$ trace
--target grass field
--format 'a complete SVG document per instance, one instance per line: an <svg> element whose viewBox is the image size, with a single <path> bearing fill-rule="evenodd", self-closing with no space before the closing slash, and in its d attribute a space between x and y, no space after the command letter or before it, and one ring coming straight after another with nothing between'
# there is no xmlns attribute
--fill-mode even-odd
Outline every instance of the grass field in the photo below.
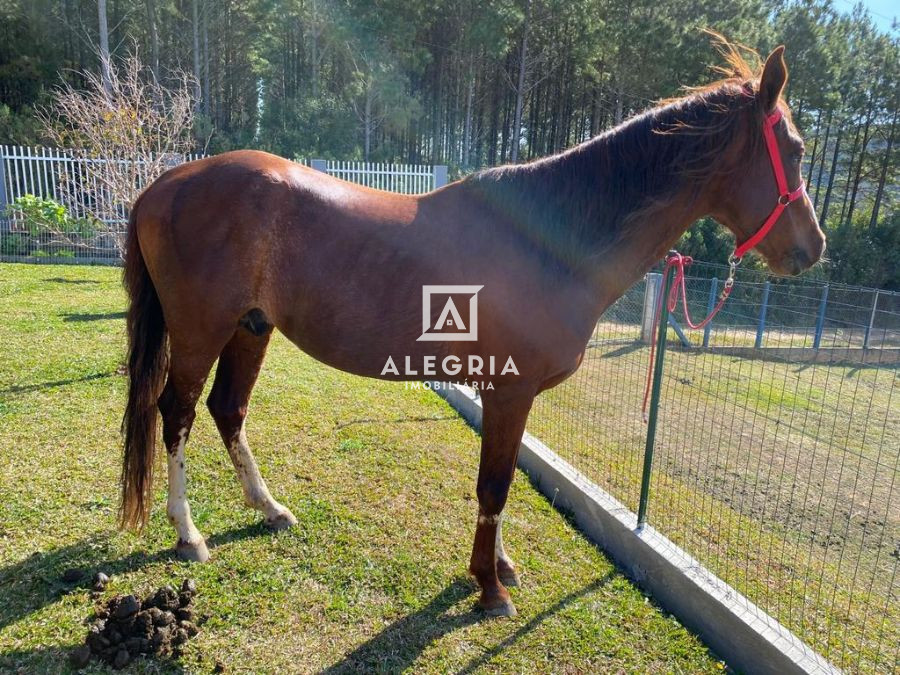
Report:
<svg viewBox="0 0 900 675"><path fill-rule="evenodd" d="M897 575L900 538L900 371L898 367L796 363L732 356L710 351L672 349L667 352L648 521L844 670L863 672L890 672L896 668L900 638L900 602ZM621 324L601 323L580 370L563 385L539 397L528 428L591 479L636 511L647 428L641 420L641 403L650 355L648 346L635 342L635 326L626 340ZM721 332L719 342L742 344L743 332Z"/></svg>
<svg viewBox="0 0 900 675"><path fill-rule="evenodd" d="M106 571L113 579L105 595L146 591L191 574L199 584L198 610L210 618L179 662L143 661L129 668L136 672L210 672L219 659L229 672L389 671L702 673L723 668L696 638L642 595L519 474L513 487L505 532L508 549L519 565L524 585L512 593L520 615L512 620L485 620L474 610L475 586L465 575L476 513L474 494L478 438L435 394L347 376L312 361L277 336L255 392L247 425L249 438L272 492L300 518L297 528L273 535L261 528L257 515L242 506L240 488L209 416L201 410L188 447L189 495L198 527L210 540L213 558L207 565L189 565L172 559L173 529L165 522L163 483L159 482L152 520L143 537L115 531L119 461L118 429L126 382L118 373L124 350L124 298L117 269L3 264L0 270L0 672L65 672L68 651L84 637L92 603L85 588L64 584L59 577L69 567Z"/></svg>

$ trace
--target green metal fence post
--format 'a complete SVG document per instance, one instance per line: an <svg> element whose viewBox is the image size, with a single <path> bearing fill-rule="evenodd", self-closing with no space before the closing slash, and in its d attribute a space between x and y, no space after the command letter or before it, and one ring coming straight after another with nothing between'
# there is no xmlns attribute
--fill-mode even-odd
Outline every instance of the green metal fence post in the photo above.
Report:
<svg viewBox="0 0 900 675"><path fill-rule="evenodd" d="M668 312L667 301L672 284L674 267L667 268L664 289L660 299L661 303L657 342L656 356L654 366L645 449L638 514L638 527L642 527L646 522L649 497L650 483L661 387L668 323Z"/></svg>

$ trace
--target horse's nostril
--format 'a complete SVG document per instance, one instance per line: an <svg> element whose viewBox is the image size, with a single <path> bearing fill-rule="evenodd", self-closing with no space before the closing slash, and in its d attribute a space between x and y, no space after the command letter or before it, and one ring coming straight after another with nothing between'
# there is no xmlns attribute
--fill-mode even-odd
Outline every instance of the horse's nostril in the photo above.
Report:
<svg viewBox="0 0 900 675"><path fill-rule="evenodd" d="M794 269L794 274L798 274L812 265L814 261L811 255L804 249L800 247L794 247L791 251L790 256L792 260Z"/></svg>
<svg viewBox="0 0 900 675"><path fill-rule="evenodd" d="M803 248L799 247L794 247L791 252L793 257L797 262L802 263L808 261L809 257L807 253Z"/></svg>

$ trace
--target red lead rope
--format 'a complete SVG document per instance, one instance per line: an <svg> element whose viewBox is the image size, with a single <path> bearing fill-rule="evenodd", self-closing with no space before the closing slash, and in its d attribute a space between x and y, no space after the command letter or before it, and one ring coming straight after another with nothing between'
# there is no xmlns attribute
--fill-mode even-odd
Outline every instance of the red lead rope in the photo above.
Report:
<svg viewBox="0 0 900 675"><path fill-rule="evenodd" d="M717 303L711 312L700 322L694 323L690 316L686 297L685 276L685 267L691 264L694 260L689 256L685 256L673 250L666 258L663 276L664 281L669 272L669 268L675 267L675 274L667 301L668 309L671 313L676 308L679 294L681 298L685 321L690 328L694 330L704 328L715 316L722 309L730 294L734 284L734 278L740 259L733 256L729 259L730 270ZM643 420L647 422L647 407L651 390L651 385L657 339L656 338L662 311L665 283L661 283L656 302L655 314L651 334L651 349L642 407Z"/></svg>

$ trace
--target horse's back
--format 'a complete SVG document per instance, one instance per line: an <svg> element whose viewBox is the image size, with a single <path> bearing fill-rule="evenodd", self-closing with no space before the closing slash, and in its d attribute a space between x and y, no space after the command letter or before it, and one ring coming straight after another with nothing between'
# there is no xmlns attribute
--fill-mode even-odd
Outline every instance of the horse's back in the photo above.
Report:
<svg viewBox="0 0 900 675"><path fill-rule="evenodd" d="M251 150L239 150L181 164L160 176L141 196L136 204L139 230L147 231L162 228L170 230L172 235L187 234L187 246L200 231L207 236L211 227L233 236L228 225L239 224L246 229L257 230L293 219L298 224L304 224L303 216L325 213L332 219L352 219L357 215L387 224L393 222L406 223L415 211L415 197L385 192L350 183L266 152ZM142 245L148 233L140 232Z"/></svg>
<svg viewBox="0 0 900 675"><path fill-rule="evenodd" d="M301 189L305 185L313 188L316 182L315 171L268 153L250 150L239 150L180 164L161 175L143 192L137 204L139 221L174 224L184 218L195 223L205 213L232 212L235 207L242 208L249 198L253 206L264 206L258 201L262 195L286 184ZM202 207L203 213L193 212L191 207Z"/></svg>

